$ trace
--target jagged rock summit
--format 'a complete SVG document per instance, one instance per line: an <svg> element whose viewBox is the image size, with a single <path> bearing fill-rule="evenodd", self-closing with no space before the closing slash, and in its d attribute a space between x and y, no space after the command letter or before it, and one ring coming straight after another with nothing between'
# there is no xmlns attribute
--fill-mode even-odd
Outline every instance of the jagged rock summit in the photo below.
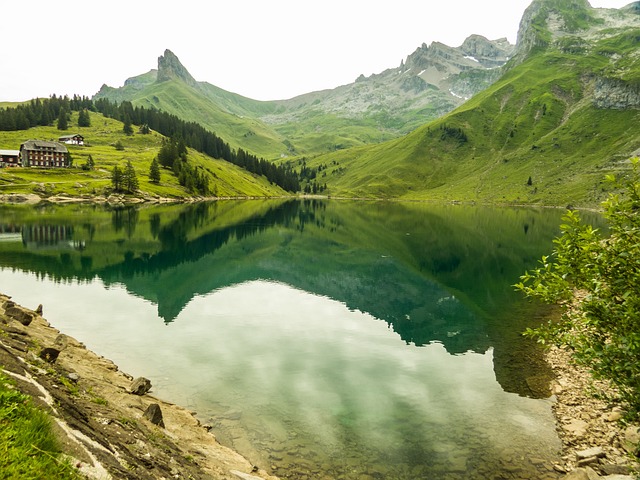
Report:
<svg viewBox="0 0 640 480"><path fill-rule="evenodd" d="M196 81L182 64L176 55L168 49L166 49L163 56L158 57L157 83L160 83L168 80L179 79L191 86L196 86L197 82Z"/></svg>
<svg viewBox="0 0 640 480"><path fill-rule="evenodd" d="M633 2L620 9L593 8L588 0L534 0L524 12L519 26L514 61L510 63L510 67L514 67L525 60L529 54L539 49L543 49L562 41L568 42L572 39L576 42L587 42L618 34L623 28L638 28L638 23L640 11L640 1Z"/></svg>
<svg viewBox="0 0 640 480"><path fill-rule="evenodd" d="M450 86L455 76L463 72L488 70L500 67L508 61L514 50L514 45L510 44L506 38L495 40L491 40L479 35L470 35L460 47L451 47L439 42L432 42L429 46L424 43L401 64L399 73L406 73L410 71L419 77L427 83L447 91L451 91Z"/></svg>

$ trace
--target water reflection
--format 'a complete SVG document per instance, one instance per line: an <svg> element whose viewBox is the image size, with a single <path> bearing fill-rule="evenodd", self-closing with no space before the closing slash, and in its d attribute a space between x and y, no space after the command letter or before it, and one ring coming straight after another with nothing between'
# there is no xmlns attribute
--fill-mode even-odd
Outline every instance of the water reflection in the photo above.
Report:
<svg viewBox="0 0 640 480"><path fill-rule="evenodd" d="M271 200L248 202L223 202L110 210L95 206L0 207L0 276L6 293L27 298L28 304L51 303L60 320L53 323L128 368L141 368L165 394L211 418L221 439L258 458L262 464L313 476L315 472L331 472L330 477L439 478L474 471L479 479L495 472L538 469L519 452L529 447L552 456L555 437L547 403L524 398L546 396L538 387L545 372L537 351L519 334L537 312L514 293L511 285L551 247L551 239L558 233L561 211L384 203ZM11 240L36 227L64 233L57 244L77 248L43 249ZM92 325L74 317L74 311L92 309ZM31 274L43 280L36 289Z"/></svg>
<svg viewBox="0 0 640 480"><path fill-rule="evenodd" d="M60 279L100 279L107 285L122 284L133 293L157 304L159 317L172 323L192 298L229 286L259 279L273 280L340 301L353 310L365 312L388 323L405 343L420 346L438 341L451 353L484 352L493 345L499 358L513 345L524 326L516 310L522 302L511 287L521 273L549 250L551 238L557 233L560 212L525 209L485 209L477 207L442 207L386 203L302 201L283 201L202 203L178 207L104 209L96 206L50 207L45 211L3 206L1 213L7 233L22 231L23 245L4 243L0 251L0 263ZM36 246L60 247L58 257L38 254ZM534 394L522 379L507 389L524 394ZM524 367L531 361L518 350L517 356ZM503 348L500 338L511 334L510 345Z"/></svg>

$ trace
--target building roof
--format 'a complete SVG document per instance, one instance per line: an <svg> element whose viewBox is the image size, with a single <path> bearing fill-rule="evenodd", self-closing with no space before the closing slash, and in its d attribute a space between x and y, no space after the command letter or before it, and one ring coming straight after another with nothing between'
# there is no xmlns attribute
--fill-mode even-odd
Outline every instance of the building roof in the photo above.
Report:
<svg viewBox="0 0 640 480"><path fill-rule="evenodd" d="M56 151L62 153L68 153L67 147L60 143L51 141L33 140L29 140L21 144L21 149L33 150L50 149L52 148Z"/></svg>
<svg viewBox="0 0 640 480"><path fill-rule="evenodd" d="M18 156L20 153L20 151L18 150L10 150L0 149L0 155L14 156Z"/></svg>
<svg viewBox="0 0 640 480"><path fill-rule="evenodd" d="M81 134L72 134L70 135L59 136L59 140L62 140L60 141L67 139L73 139L77 137L84 138Z"/></svg>

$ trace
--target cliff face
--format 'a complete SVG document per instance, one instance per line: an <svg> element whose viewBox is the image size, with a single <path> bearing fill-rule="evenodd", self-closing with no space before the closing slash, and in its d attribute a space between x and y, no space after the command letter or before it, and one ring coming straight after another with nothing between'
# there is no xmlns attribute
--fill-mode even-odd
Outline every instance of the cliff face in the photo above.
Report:
<svg viewBox="0 0 640 480"><path fill-rule="evenodd" d="M168 49L164 51L164 55L158 58L157 82L161 82L174 79L178 79L193 87L197 85L196 81L181 63L176 55Z"/></svg>
<svg viewBox="0 0 640 480"><path fill-rule="evenodd" d="M616 109L620 110L629 109L640 109L640 85L630 83L620 80L600 77L595 80L593 99L594 107L605 109Z"/></svg>

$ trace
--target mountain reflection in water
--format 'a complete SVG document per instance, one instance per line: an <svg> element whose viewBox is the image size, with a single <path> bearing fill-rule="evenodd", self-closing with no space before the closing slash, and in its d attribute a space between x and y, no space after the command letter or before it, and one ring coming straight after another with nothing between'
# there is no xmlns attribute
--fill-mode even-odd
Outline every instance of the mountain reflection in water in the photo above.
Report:
<svg viewBox="0 0 640 480"><path fill-rule="evenodd" d="M468 426L455 434L462 444L484 445L489 435L494 449L510 451L514 437L501 431L508 427L521 436L540 435L518 401L502 396L501 391L528 397L545 397L546 367L533 343L520 335L525 327L544 319L549 312L525 301L512 287L520 275L551 250L562 212L558 210L445 206L406 203L304 200L259 200L109 209L94 205L23 207L0 206L0 273L5 293L38 304L42 295L32 279L10 272L23 272L60 286L53 299L65 292L82 311L100 308L101 325L78 325L66 312L60 322L112 345L114 350L99 353L130 358L132 350L139 350L143 362L145 349L162 348L164 369L171 367L174 377L159 381L163 390L181 399L182 389L195 389L185 401L221 420L219 435L244 451L251 449L237 431L236 413L220 414L235 403L242 412L242 431L264 432L264 436L245 441L271 452L268 461L284 466L286 455L275 452L281 430L311 430L305 444L323 443L326 459L348 447L344 454L363 459L393 438L399 449L393 461L426 471L436 466L422 464L425 455L442 456L442 465L475 465L477 455L505 459L503 452L455 453L453 460L431 443L437 437L447 446L447 429L440 405L456 402L456 421ZM151 320L171 328L141 334L148 310L134 300L143 299L158 310ZM210 386L181 385L193 370L209 380ZM257 384L274 405L250 404ZM98 307L110 290L119 298L118 305ZM424 439L426 425L443 425ZM478 430L476 440L466 440L472 428ZM311 447L291 455L312 455ZM222 402L220 388L230 389ZM494 424L496 414L507 416Z"/></svg>

